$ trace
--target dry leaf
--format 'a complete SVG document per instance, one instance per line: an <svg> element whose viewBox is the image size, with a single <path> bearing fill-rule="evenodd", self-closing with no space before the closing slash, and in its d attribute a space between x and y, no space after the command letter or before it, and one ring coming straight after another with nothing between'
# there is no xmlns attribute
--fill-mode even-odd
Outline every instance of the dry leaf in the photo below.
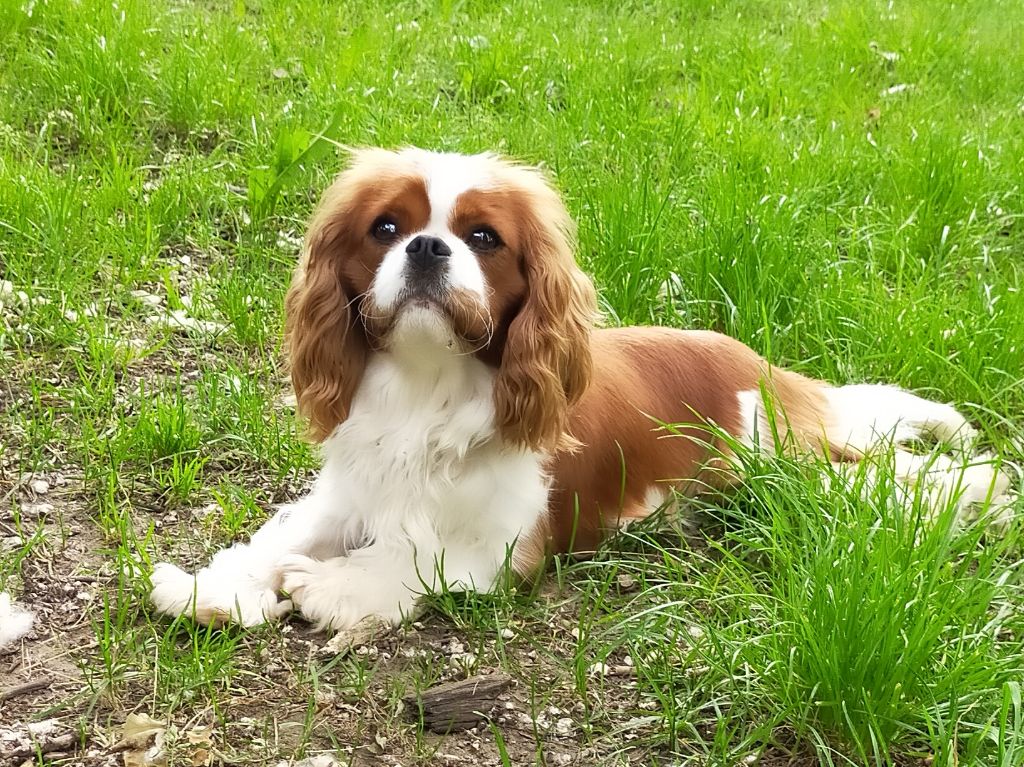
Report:
<svg viewBox="0 0 1024 767"><path fill-rule="evenodd" d="M125 767L156 767L167 763L167 755L163 748L163 739L167 724L144 714L130 714L121 728L122 738L119 747L124 748L123 759Z"/></svg>
<svg viewBox="0 0 1024 767"><path fill-rule="evenodd" d="M186 737L189 743L195 745L202 745L207 746L212 743L213 726L206 726L197 728L190 730L186 733Z"/></svg>
<svg viewBox="0 0 1024 767"><path fill-rule="evenodd" d="M123 753L124 767L161 767L168 763L167 754L163 749L162 736L158 736L157 741L153 746L145 750L128 750Z"/></svg>
<svg viewBox="0 0 1024 767"><path fill-rule="evenodd" d="M200 727L190 730L185 733L188 743L194 746L200 746L192 751L191 761L192 767L206 767L212 763L213 758L212 751L212 744L213 726L208 726L204 727Z"/></svg>
<svg viewBox="0 0 1024 767"><path fill-rule="evenodd" d="M158 735L162 735L166 729L166 724L161 721L155 720L147 714L130 714L121 728L122 742L138 747L146 744Z"/></svg>

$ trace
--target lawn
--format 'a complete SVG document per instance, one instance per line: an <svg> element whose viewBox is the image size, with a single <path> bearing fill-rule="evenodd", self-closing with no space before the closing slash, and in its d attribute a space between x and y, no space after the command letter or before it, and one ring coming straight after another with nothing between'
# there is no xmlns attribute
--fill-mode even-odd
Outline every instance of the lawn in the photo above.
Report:
<svg viewBox="0 0 1024 767"><path fill-rule="evenodd" d="M1024 3L849 0L414 2L222 0L3 0L0 14L0 588L38 613L34 633L0 658L0 764L130 764L141 752L121 742L125 721L159 731L167 764L270 764L331 753L344 765L1024 765L1024 609L1018 524L1004 538L899 507L891 493L826 486L815 471L774 457L749 458L750 481L739 497L629 530L591 558L553 561L540 585L510 584L495 595L436 594L422 620L339 656L299 620L255 630L211 630L154 616L145 602L151 563L165 559L190 567L257 527L274 505L301 495L317 465L295 419L281 347L282 299L311 209L352 145L414 145L467 152L493 150L548 168L579 224L579 260L595 278L608 323L712 328L737 336L774 361L838 383L888 381L959 406L982 431L986 445L1013 463L1024 459ZM488 725L445 737L425 732L405 697L438 682L492 669L510 673L514 684ZM51 754L16 754L26 724L54 719L51 734L70 736Z"/></svg>

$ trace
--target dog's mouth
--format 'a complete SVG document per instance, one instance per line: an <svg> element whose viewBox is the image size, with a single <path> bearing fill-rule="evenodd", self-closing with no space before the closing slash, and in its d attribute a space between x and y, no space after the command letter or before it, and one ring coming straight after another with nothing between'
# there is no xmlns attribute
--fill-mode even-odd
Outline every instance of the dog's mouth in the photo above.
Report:
<svg viewBox="0 0 1024 767"><path fill-rule="evenodd" d="M453 336L472 349L485 347L492 331L492 325L488 308L474 295L468 291L456 289L442 292L431 288L418 288L404 291L391 306L384 310L368 298L363 301L360 312L369 335L382 347L386 347L394 331L402 325L413 325L419 327L436 326L448 330L444 335Z"/></svg>
<svg viewBox="0 0 1024 767"><path fill-rule="evenodd" d="M420 309L433 310L444 315L445 311L445 303L444 298L435 291L429 290L418 290L414 291L408 291L399 297L393 312L397 315L410 309Z"/></svg>

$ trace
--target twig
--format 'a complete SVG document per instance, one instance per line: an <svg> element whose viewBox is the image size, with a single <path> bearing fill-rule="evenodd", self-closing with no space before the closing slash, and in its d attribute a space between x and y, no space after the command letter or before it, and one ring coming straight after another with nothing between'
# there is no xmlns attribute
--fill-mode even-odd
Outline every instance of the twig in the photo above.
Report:
<svg viewBox="0 0 1024 767"><path fill-rule="evenodd" d="M5 701L43 689L48 688L52 683L52 679L38 679L13 687L7 689L0 693L0 702Z"/></svg>
<svg viewBox="0 0 1024 767"><path fill-rule="evenodd" d="M44 754L67 750L73 746L75 741L75 736L72 732L64 735L54 737L40 743L34 743L31 747L18 749L6 755L14 760L19 759L28 758L38 754Z"/></svg>
<svg viewBox="0 0 1024 767"><path fill-rule="evenodd" d="M450 732L468 730L487 718L495 707L499 696L513 683L511 677L501 672L497 672L487 675L479 675L463 680L437 685L418 694L406 696L404 701L412 718L420 718L425 728L439 734L446 734Z"/></svg>

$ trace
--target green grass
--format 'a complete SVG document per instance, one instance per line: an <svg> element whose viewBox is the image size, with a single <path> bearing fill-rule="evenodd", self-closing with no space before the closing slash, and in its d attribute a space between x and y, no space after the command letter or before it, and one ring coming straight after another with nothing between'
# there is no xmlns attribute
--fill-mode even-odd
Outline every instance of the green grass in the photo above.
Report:
<svg viewBox="0 0 1024 767"><path fill-rule="evenodd" d="M341 145L401 145L467 151L496 150L550 169L580 227L580 263L594 276L610 321L714 328L737 336L773 360L834 382L889 381L959 405L1010 461L1024 459L1024 3L35 1L0 3L0 586L28 604L60 604L54 595L90 591L80 609L47 612L47 649L81 669L14 713L22 719L58 712L83 732L83 743L140 710L183 727L200 719L214 724L223 758L250 763L353 748L444 764L443 753L485 754L494 763L1000 765L1024 764L1024 594L1020 593L1018 530L999 541L895 509L884 489L871 493L825 487L821 469L751 458L751 480L741 497L699 514L714 521L706 538L648 525L612 542L592 561L554 564L539 594L511 586L494 596L438 594L423 630L410 629L378 652L327 660L300 628L208 631L161 621L144 605L149 562L169 557L187 564L248 533L274 504L300 495L315 467L314 453L298 439L280 354L282 296L318 192L342 165ZM457 635L479 668L503 667L515 677L520 719L512 712L476 735L484 752L473 751L464 736L438 742L403 720L401 697L455 672L440 645ZM174 311L208 324L190 329L160 321ZM23 477L48 477L45 498L24 490Z"/></svg>

